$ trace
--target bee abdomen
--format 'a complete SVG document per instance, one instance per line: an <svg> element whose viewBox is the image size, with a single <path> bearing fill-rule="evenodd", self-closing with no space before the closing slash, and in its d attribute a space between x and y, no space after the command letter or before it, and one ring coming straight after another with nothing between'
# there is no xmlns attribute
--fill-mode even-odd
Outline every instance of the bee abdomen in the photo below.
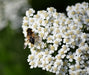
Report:
<svg viewBox="0 0 89 75"><path fill-rule="evenodd" d="M30 37L29 42L32 42L30 43L34 44L35 40L33 37Z"/></svg>

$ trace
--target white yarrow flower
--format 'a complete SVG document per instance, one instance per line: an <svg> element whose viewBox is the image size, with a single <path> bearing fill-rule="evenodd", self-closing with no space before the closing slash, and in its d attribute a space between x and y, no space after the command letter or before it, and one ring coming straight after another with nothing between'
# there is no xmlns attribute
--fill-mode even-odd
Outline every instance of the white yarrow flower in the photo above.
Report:
<svg viewBox="0 0 89 75"><path fill-rule="evenodd" d="M89 25L88 18L89 20L89 13L88 15L89 8L89 4L85 2L81 3L74 4L76 5L74 6L68 6L66 10L67 10L67 12L68 18L65 14L61 13L58 13L55 8L51 7L46 10L42 10L37 12L37 14L34 14L35 12L34 8L33 10L32 8L26 11L26 15L23 19L23 25L22 23L23 32L25 39L25 46L29 46L31 54L29 54L27 61L29 62L30 68L34 68L38 67L43 69L41 70L45 70L56 74L57 75L87 75L89 74L88 70L89 66L89 41L88 43L89 36L88 32L89 32L87 28ZM28 28L32 30L33 31L27 31Z"/></svg>

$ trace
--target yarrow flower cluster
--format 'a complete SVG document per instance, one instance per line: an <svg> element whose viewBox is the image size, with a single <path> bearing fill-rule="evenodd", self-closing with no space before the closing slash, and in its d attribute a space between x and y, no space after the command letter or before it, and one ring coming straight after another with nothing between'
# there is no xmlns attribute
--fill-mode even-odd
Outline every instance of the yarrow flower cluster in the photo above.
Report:
<svg viewBox="0 0 89 75"><path fill-rule="evenodd" d="M57 75L88 75L89 73L89 44L87 39L89 39L89 33L88 35L89 29L88 30L89 24L89 4L85 2L81 3L78 3L74 6L68 6L66 10L67 10L67 16L63 13L58 13L55 8L51 7L46 10L37 11L37 15L35 12L36 11L31 8L30 9L26 11L26 15L23 19L23 25L22 23L23 32L25 39L25 43L23 44L28 45L29 49L30 47L31 54L29 54L27 61L29 62L30 68L34 68L38 67L43 69L41 70L45 70L56 74ZM28 34L27 29L30 29L28 28L32 29L32 31L34 34L34 40L35 38L34 44L31 43L27 37L28 37L27 32ZM31 37L30 35L29 37Z"/></svg>

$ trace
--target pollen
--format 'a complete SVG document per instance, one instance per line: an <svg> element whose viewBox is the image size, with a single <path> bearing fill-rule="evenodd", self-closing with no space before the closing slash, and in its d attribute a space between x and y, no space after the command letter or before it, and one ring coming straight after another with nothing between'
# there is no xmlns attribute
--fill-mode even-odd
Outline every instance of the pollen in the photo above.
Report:
<svg viewBox="0 0 89 75"><path fill-rule="evenodd" d="M76 75L73 73L69 74L72 75Z"/></svg>
<svg viewBox="0 0 89 75"><path fill-rule="evenodd" d="M64 51L61 51L60 54L63 55L64 53Z"/></svg>
<svg viewBox="0 0 89 75"><path fill-rule="evenodd" d="M37 28L37 24L36 24L32 27Z"/></svg>
<svg viewBox="0 0 89 75"><path fill-rule="evenodd" d="M55 12L55 15L58 16L58 14L59 13Z"/></svg>
<svg viewBox="0 0 89 75"><path fill-rule="evenodd" d="M29 10L28 13L31 14L32 12L33 11Z"/></svg>
<svg viewBox="0 0 89 75"><path fill-rule="evenodd" d="M47 30L47 28L44 28L44 32L48 31Z"/></svg>
<svg viewBox="0 0 89 75"><path fill-rule="evenodd" d="M44 17L48 17L48 14L47 13L43 14L46 16Z"/></svg>
<svg viewBox="0 0 89 75"><path fill-rule="evenodd" d="M81 31L77 30L76 33L79 34L80 32Z"/></svg>
<svg viewBox="0 0 89 75"><path fill-rule="evenodd" d="M73 8L69 7L69 11L70 10Z"/></svg>
<svg viewBox="0 0 89 75"><path fill-rule="evenodd" d="M46 67L48 65L45 63L44 62L43 67Z"/></svg>
<svg viewBox="0 0 89 75"><path fill-rule="evenodd" d="M57 56L57 60L58 58L60 61L61 57L62 56Z"/></svg>
<svg viewBox="0 0 89 75"><path fill-rule="evenodd" d="M56 71L57 71L57 67L54 67L53 70Z"/></svg>
<svg viewBox="0 0 89 75"><path fill-rule="evenodd" d="M87 22L89 22L89 19L84 20Z"/></svg>
<svg viewBox="0 0 89 75"><path fill-rule="evenodd" d="M51 65L48 65L48 69L51 69Z"/></svg>
<svg viewBox="0 0 89 75"><path fill-rule="evenodd" d="M70 55L69 58L73 59L74 56L72 55Z"/></svg>
<svg viewBox="0 0 89 75"><path fill-rule="evenodd" d="M55 21L56 24L59 24L59 21Z"/></svg>
<svg viewBox="0 0 89 75"><path fill-rule="evenodd" d="M84 46L85 43L83 42L79 43L82 45L80 46Z"/></svg>
<svg viewBox="0 0 89 75"><path fill-rule="evenodd" d="M52 61L52 58L49 57L48 60L49 62Z"/></svg>
<svg viewBox="0 0 89 75"><path fill-rule="evenodd" d="M76 12L72 11L71 14L74 15L75 13Z"/></svg>
<svg viewBox="0 0 89 75"><path fill-rule="evenodd" d="M76 35L72 35L72 38L75 39L76 37Z"/></svg>
<svg viewBox="0 0 89 75"><path fill-rule="evenodd" d="M50 46L52 47L49 49L54 50L54 46Z"/></svg>
<svg viewBox="0 0 89 75"><path fill-rule="evenodd" d="M38 55L39 59L42 58L42 55Z"/></svg>
<svg viewBox="0 0 89 75"><path fill-rule="evenodd" d="M48 20L45 20L45 23L48 24Z"/></svg>
<svg viewBox="0 0 89 75"><path fill-rule="evenodd" d="M39 66L41 63L41 61L38 61Z"/></svg>
<svg viewBox="0 0 89 75"><path fill-rule="evenodd" d="M85 34L84 33L83 38L87 38L87 35Z"/></svg>
<svg viewBox="0 0 89 75"><path fill-rule="evenodd" d="M79 10L78 12L77 10L77 14L80 14Z"/></svg>
<svg viewBox="0 0 89 75"><path fill-rule="evenodd" d="M72 67L71 70L74 71L75 69L76 68Z"/></svg>
<svg viewBox="0 0 89 75"><path fill-rule="evenodd" d="M74 42L70 43L74 46L77 44Z"/></svg>
<svg viewBox="0 0 89 75"><path fill-rule="evenodd" d="M67 31L65 30L64 28L62 31L63 33Z"/></svg>
<svg viewBox="0 0 89 75"><path fill-rule="evenodd" d="M70 24L72 22L69 20L68 19L67 24Z"/></svg>
<svg viewBox="0 0 89 75"><path fill-rule="evenodd" d="M54 21L55 20L51 20L52 24Z"/></svg>
<svg viewBox="0 0 89 75"><path fill-rule="evenodd" d="M28 17L24 17L25 20L28 20Z"/></svg>
<svg viewBox="0 0 89 75"><path fill-rule="evenodd" d="M89 47L85 47L85 50L88 51L89 49Z"/></svg>
<svg viewBox="0 0 89 75"><path fill-rule="evenodd" d="M56 62L56 63L58 67L61 63L60 62Z"/></svg>
<svg viewBox="0 0 89 75"><path fill-rule="evenodd" d="M42 20L39 20L40 25L42 22Z"/></svg>
<svg viewBox="0 0 89 75"><path fill-rule="evenodd" d="M52 38L50 37L48 37L48 41L52 40Z"/></svg>
<svg viewBox="0 0 89 75"><path fill-rule="evenodd" d="M80 69L80 65L77 65L76 68L79 69Z"/></svg>
<svg viewBox="0 0 89 75"><path fill-rule="evenodd" d="M45 35L42 33L40 33L40 37L43 37Z"/></svg>
<svg viewBox="0 0 89 75"><path fill-rule="evenodd" d="M63 48L65 50L68 48L64 45Z"/></svg>
<svg viewBox="0 0 89 75"><path fill-rule="evenodd" d="M71 31L68 33L71 35L73 35L73 32Z"/></svg>
<svg viewBox="0 0 89 75"><path fill-rule="evenodd" d="M83 51L80 49L78 49L78 52L81 53Z"/></svg>
<svg viewBox="0 0 89 75"><path fill-rule="evenodd" d="M45 51L46 56L48 53L49 55L49 51Z"/></svg>
<svg viewBox="0 0 89 75"><path fill-rule="evenodd" d="M31 44L31 48L32 47L35 45Z"/></svg>
<svg viewBox="0 0 89 75"><path fill-rule="evenodd" d="M56 41L53 43L57 44L60 42Z"/></svg>
<svg viewBox="0 0 89 75"><path fill-rule="evenodd" d="M65 33L66 36L69 36L69 33Z"/></svg>
<svg viewBox="0 0 89 75"><path fill-rule="evenodd" d="M33 18L32 20L31 18L30 22L34 22Z"/></svg>
<svg viewBox="0 0 89 75"><path fill-rule="evenodd" d="M30 61L31 66L32 66L36 63L32 61L31 63Z"/></svg>
<svg viewBox="0 0 89 75"><path fill-rule="evenodd" d="M29 24L26 22L25 21L24 26L27 26Z"/></svg>
<svg viewBox="0 0 89 75"><path fill-rule="evenodd" d="M61 32L60 31L57 27L56 32L57 33Z"/></svg>
<svg viewBox="0 0 89 75"><path fill-rule="evenodd" d="M63 22L67 21L65 20L67 19L63 19Z"/></svg>
<svg viewBox="0 0 89 75"><path fill-rule="evenodd" d="M65 42L68 43L69 41L68 37L67 39L66 37Z"/></svg>
<svg viewBox="0 0 89 75"><path fill-rule="evenodd" d="M35 15L36 18L39 18L39 15Z"/></svg>
<svg viewBox="0 0 89 75"><path fill-rule="evenodd" d="M65 69L60 69L64 72L65 72Z"/></svg>
<svg viewBox="0 0 89 75"><path fill-rule="evenodd" d="M51 8L48 9L52 12L54 10Z"/></svg>
<svg viewBox="0 0 89 75"><path fill-rule="evenodd" d="M30 56L29 59L32 60L34 59L34 56Z"/></svg>
<svg viewBox="0 0 89 75"><path fill-rule="evenodd" d="M41 31L41 28L39 26L38 30Z"/></svg>
<svg viewBox="0 0 89 75"><path fill-rule="evenodd" d="M79 23L81 20L79 17L78 19Z"/></svg>
<svg viewBox="0 0 89 75"><path fill-rule="evenodd" d="M57 38L61 38L63 37L59 34L58 36L57 34Z"/></svg>
<svg viewBox="0 0 89 75"><path fill-rule="evenodd" d="M72 29L74 30L78 27L75 26L73 26Z"/></svg>
<svg viewBox="0 0 89 75"><path fill-rule="evenodd" d="M63 23L60 25L64 26L66 24Z"/></svg>
<svg viewBox="0 0 89 75"><path fill-rule="evenodd" d="M77 61L81 61L81 57L79 57L78 56Z"/></svg>
<svg viewBox="0 0 89 75"><path fill-rule="evenodd" d="M69 28L71 27L67 27L67 30L71 29Z"/></svg>

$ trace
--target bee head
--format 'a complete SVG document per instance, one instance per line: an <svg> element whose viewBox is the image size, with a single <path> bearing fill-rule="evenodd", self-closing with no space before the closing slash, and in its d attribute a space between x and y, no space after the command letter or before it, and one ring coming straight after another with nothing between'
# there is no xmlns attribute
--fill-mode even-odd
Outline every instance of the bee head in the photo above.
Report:
<svg viewBox="0 0 89 75"><path fill-rule="evenodd" d="M32 32L32 30L33 29L29 28L28 27L27 32Z"/></svg>
<svg viewBox="0 0 89 75"><path fill-rule="evenodd" d="M30 35L33 33L31 28L28 28L27 30L27 34Z"/></svg>

